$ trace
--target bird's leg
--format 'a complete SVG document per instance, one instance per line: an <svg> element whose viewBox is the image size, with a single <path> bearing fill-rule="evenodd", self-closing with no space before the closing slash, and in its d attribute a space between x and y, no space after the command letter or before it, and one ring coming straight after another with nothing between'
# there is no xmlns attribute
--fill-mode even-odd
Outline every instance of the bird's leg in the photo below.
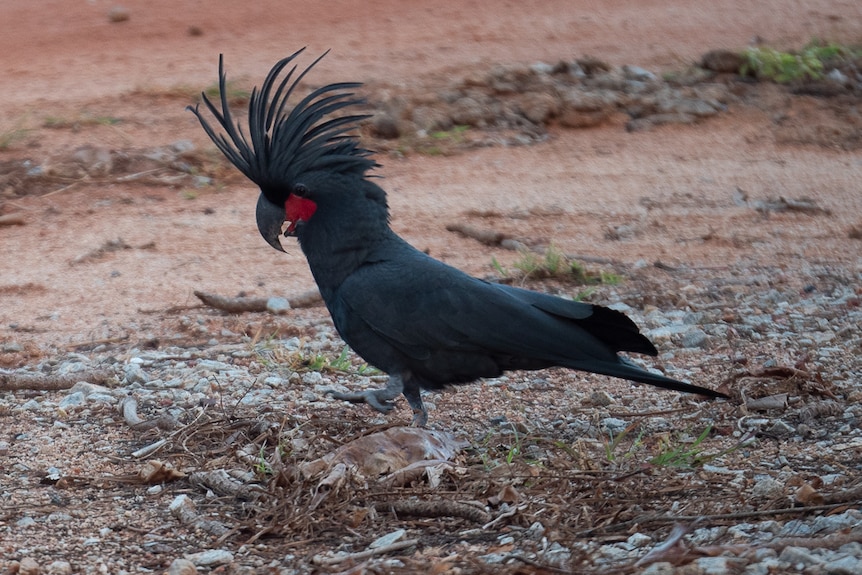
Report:
<svg viewBox="0 0 862 575"><path fill-rule="evenodd" d="M412 427L425 427L428 417L427 411L421 399L421 387L413 380L408 380L404 386L403 393L409 404L412 409L414 415L411 424Z"/></svg>
<svg viewBox="0 0 862 575"><path fill-rule="evenodd" d="M394 407L393 400L401 394L404 390L404 385L402 375L390 375L386 387L381 389L370 390L354 393L344 393L333 390L327 390L323 393L330 395L336 399L343 400L355 403L366 403L376 410L382 413L387 413ZM413 405L408 396L408 401Z"/></svg>

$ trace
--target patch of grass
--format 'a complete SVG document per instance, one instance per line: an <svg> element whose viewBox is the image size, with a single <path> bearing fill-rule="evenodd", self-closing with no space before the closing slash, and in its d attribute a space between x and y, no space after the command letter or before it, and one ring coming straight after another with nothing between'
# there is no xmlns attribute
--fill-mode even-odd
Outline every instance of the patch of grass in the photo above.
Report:
<svg viewBox="0 0 862 575"><path fill-rule="evenodd" d="M604 270L594 271L588 269L580 262L569 257L552 243L543 253L539 253L525 249L520 250L518 259L512 264L513 270L507 270L496 258L492 258L491 265L496 272L503 278L517 277L524 280L533 279L556 279L583 285L618 285L623 281L623 277L618 274ZM581 291L575 299L582 299L591 295L595 288Z"/></svg>
<svg viewBox="0 0 862 575"><path fill-rule="evenodd" d="M712 426L708 426L692 443L684 442L680 436L661 438L658 445L658 453L648 461L651 465L664 466L689 468L700 466L716 457L716 455L704 455L702 444L712 431Z"/></svg>
<svg viewBox="0 0 862 575"><path fill-rule="evenodd" d="M834 43L825 43L819 40L814 40L797 52L784 52L768 47L750 47L743 52L744 63L740 70L742 75L753 75L759 79L773 81L779 83L788 83L807 80L817 80L823 77L826 66L842 59L849 59L859 56L862 51Z"/></svg>
<svg viewBox="0 0 862 575"><path fill-rule="evenodd" d="M447 140L456 143L462 143L465 138L465 133L469 130L470 126L468 125L456 125L451 128L452 129L437 131L430 133L431 138L438 140Z"/></svg>
<svg viewBox="0 0 862 575"><path fill-rule="evenodd" d="M76 117L70 118L54 116L47 116L43 121L43 127L51 129L78 129L82 127L97 126L111 126L119 124L123 121L120 117L98 115L94 116L84 114Z"/></svg>
<svg viewBox="0 0 862 575"><path fill-rule="evenodd" d="M641 449L643 445L642 439L644 432L642 431L625 452L620 454L618 451L624 441L632 431L641 424L638 422L634 422L626 427L622 432L615 436L609 432L609 438L604 441L605 455L607 461L613 462L620 458L628 459Z"/></svg>
<svg viewBox="0 0 862 575"><path fill-rule="evenodd" d="M238 88L235 82L228 80L226 84L228 104L232 106L246 104L250 98L251 92L245 89ZM219 84L216 82L206 87L202 92L212 101L218 101L220 98Z"/></svg>
<svg viewBox="0 0 862 575"><path fill-rule="evenodd" d="M750 439L744 439L729 448L713 453L705 453L705 442L712 431L712 426L707 426L693 441L690 434L681 432L662 435L654 446L649 447L645 430L641 430L628 446L624 448L627 438L641 423L636 421L628 426L616 436L612 434L604 441L605 455L608 462L631 459L638 453L643 453L647 450L654 455L645 460L650 465L661 467L692 468L700 467L724 455L734 452L748 443Z"/></svg>
<svg viewBox="0 0 862 575"><path fill-rule="evenodd" d="M16 142L22 140L31 131L23 128L16 128L0 133L0 150L6 150Z"/></svg>

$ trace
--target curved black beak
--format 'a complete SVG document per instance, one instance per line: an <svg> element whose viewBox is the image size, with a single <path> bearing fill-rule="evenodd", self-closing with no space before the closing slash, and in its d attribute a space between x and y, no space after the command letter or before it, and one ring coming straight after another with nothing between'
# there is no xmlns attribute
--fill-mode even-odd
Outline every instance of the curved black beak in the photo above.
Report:
<svg viewBox="0 0 862 575"><path fill-rule="evenodd" d="M285 251L280 242L279 238L282 233L282 225L285 220L285 212L284 208L271 202L261 193L258 200L256 210L256 218L259 231L268 244L278 251Z"/></svg>

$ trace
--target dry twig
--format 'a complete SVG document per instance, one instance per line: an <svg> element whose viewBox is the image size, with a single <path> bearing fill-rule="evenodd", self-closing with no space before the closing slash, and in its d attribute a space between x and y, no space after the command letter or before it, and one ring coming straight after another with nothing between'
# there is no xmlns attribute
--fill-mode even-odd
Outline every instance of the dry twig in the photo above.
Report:
<svg viewBox="0 0 862 575"><path fill-rule="evenodd" d="M460 517L478 523L485 524L490 522L492 518L487 512L470 504L452 501L441 500L439 501L379 501L373 503L374 509L379 512L389 511L398 515L407 515L423 517Z"/></svg>
<svg viewBox="0 0 862 575"><path fill-rule="evenodd" d="M313 563L319 565L333 565L348 561L355 561L368 558L376 555L380 555L407 548L417 545L419 541L418 539L410 539L383 546L354 553L332 556L328 557L319 555L315 555L312 559Z"/></svg>
<svg viewBox="0 0 862 575"><path fill-rule="evenodd" d="M102 384L109 383L112 377L111 373L105 370L95 370L76 372L62 375L20 372L13 372L0 370L0 390L4 391L29 390L37 390L44 391L68 389L72 387L79 381Z"/></svg>
<svg viewBox="0 0 862 575"><path fill-rule="evenodd" d="M221 536L230 532L230 529L223 524L219 522L203 518L197 513L195 505L188 496L183 494L174 499L169 508L172 515L178 519L181 523L194 529L198 529L216 536Z"/></svg>
<svg viewBox="0 0 862 575"><path fill-rule="evenodd" d="M128 396L120 402L119 407L127 424L133 429L137 431L141 431L156 428L168 431L172 430L179 426L179 422L171 416L166 414L154 419L146 420L142 420L137 413L137 401L133 396Z"/></svg>
<svg viewBox="0 0 862 575"><path fill-rule="evenodd" d="M4 226L25 225L26 221L23 214L19 212L1 215L0 216L0 226Z"/></svg>

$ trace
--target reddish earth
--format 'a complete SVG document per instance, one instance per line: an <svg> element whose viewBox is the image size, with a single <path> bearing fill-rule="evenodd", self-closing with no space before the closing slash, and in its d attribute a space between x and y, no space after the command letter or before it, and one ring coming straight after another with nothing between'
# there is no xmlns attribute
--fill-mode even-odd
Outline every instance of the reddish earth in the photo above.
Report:
<svg viewBox="0 0 862 575"><path fill-rule="evenodd" d="M198 305L192 291L290 296L315 287L298 246L279 255L262 241L254 224L255 188L221 164L187 106L216 81L218 54L224 53L229 77L244 89L259 83L274 62L304 45L312 55L332 49L310 80L313 84L357 80L408 92L498 64L552 62L590 55L616 66L633 64L660 74L686 68L711 48L742 49L757 40L779 48L797 48L816 37L849 44L862 42L862 4L858 0L789 2L783 0L715 2L648 0L589 2L558 0L417 3L397 0L224 3L154 0L125 2L129 20L110 22L111 2L46 1L1 3L0 166L26 159L43 166L84 146L110 150L143 150L191 139L216 182L212 187L173 186L159 180L131 184L116 178L68 177L47 190L0 190L0 214L19 214L24 225L0 227L0 340L2 365L21 368L89 342L127 341L129 346L174 335L177 307ZM811 265L834 266L860 274L860 242L852 231L862 226L862 155L828 138L842 126L824 102L775 90L750 105L739 104L697 125L670 125L628 134L619 121L588 130L567 130L551 124L547 141L527 146L480 148L446 156L386 153L379 157L396 230L434 256L477 275L490 275L492 257L509 266L518 254L475 243L444 230L447 223L461 221L555 244L565 252L601 258L625 269L640 261L701 269L710 277L761 264L782 270L788 284ZM778 198L808 198L830 215L778 213L766 218L750 205ZM790 124L804 131L814 117L820 145L800 144L780 131ZM627 225L636 233L616 239L607 231ZM735 203L737 188L746 191L749 205ZM124 249L105 250L120 238ZM858 101L845 111L859 115Z"/></svg>
<svg viewBox="0 0 862 575"><path fill-rule="evenodd" d="M757 3L623 2L583 3L544 1L447 3L423 6L398 1L344 2L268 2L212 8L201 2L130 2L128 22L109 22L110 3L47 2L3 5L2 20L11 24L0 38L5 73L0 92L2 132L21 132L0 158L32 157L36 162L82 145L123 148L160 147L185 138L210 148L193 117L183 110L191 95L215 82L218 53L224 53L230 76L247 87L260 80L275 60L305 45L312 54L332 50L313 78L314 82L361 80L400 86L494 64L558 60L589 54L615 65L634 64L660 72L685 67L710 48L742 48L758 36L779 47L797 47L815 36L849 42L860 37L862 9L856 2ZM851 247L838 241L860 212L859 155L809 147L777 146L770 132L770 111L735 109L699 127L671 127L630 135L615 126L596 130L554 131L549 142L531 147L490 149L449 157L380 158L391 200L394 225L420 247L478 274L486 270L491 254L444 233L441 226L470 210L492 208L503 212L550 206L562 207L566 214L549 229L523 235L544 234L570 252L612 256L626 262L660 258L704 264L728 262L726 250L686 240L718 228L723 236L756 236L764 230L751 228L752 214L733 209L666 217L664 234L621 243L603 239L603 228L642 217L641 197L671 204L682 195L692 203L729 205L737 185L754 198L807 196L821 202L837 216L791 235L805 237L807 255L828 259L850 257ZM67 192L6 199L5 211L24 211L27 226L2 229L4 258L0 285L6 295L0 314L0 337L58 343L81 342L142 321L138 311L191 303L194 288L233 293L258 287L287 294L313 286L298 249L283 258L260 241L251 216L255 193L245 181L201 193L192 201L169 187L75 184ZM123 251L95 264L70 266L69 262L119 237L131 246L154 245L153 249ZM786 257L803 248L799 245L766 255L763 250L745 251L745 257ZM39 335L9 333L10 322ZM45 128L52 122L69 129Z"/></svg>

